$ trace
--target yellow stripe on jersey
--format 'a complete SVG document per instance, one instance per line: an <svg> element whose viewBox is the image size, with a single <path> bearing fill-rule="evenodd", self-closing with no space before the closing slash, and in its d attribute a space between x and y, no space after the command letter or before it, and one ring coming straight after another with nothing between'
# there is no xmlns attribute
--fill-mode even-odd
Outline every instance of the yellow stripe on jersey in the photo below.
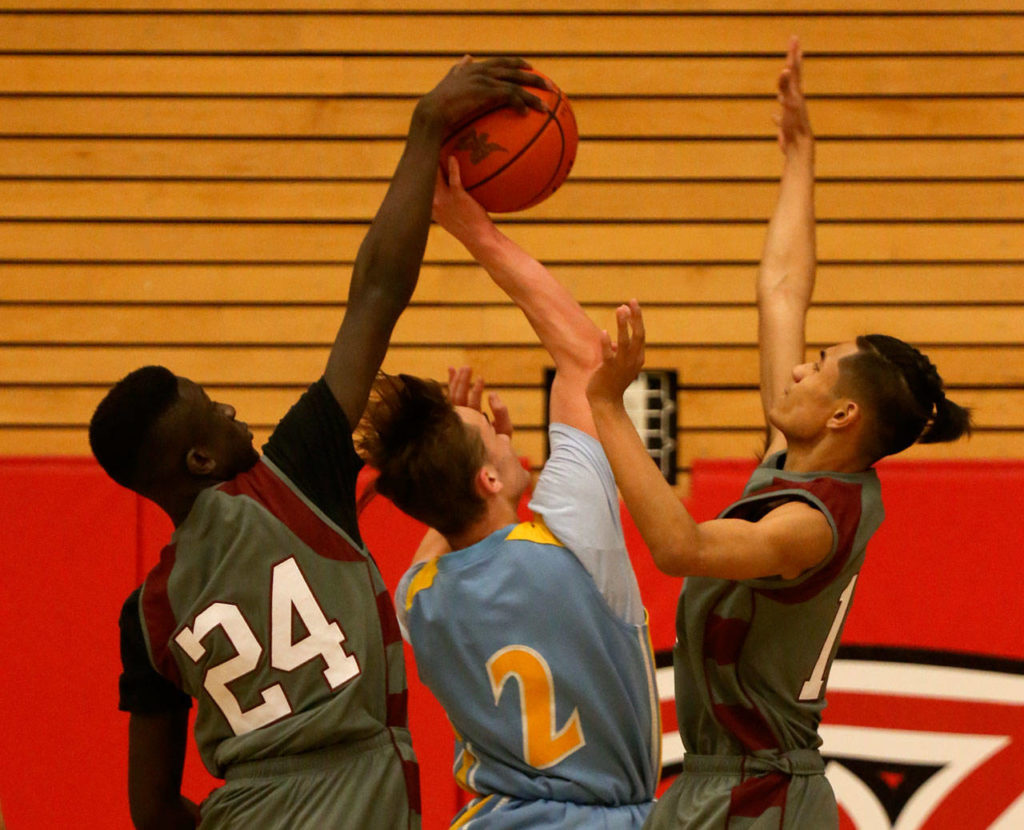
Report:
<svg viewBox="0 0 1024 830"><path fill-rule="evenodd" d="M406 611L411 610L413 599L416 593L431 586L438 571L438 558L428 560L413 578L410 583L406 598L405 607Z"/></svg>
<svg viewBox="0 0 1024 830"><path fill-rule="evenodd" d="M531 541L536 543L564 547L563 543L548 529L542 518L538 516L531 522L524 522L516 526L507 536L505 540L524 540Z"/></svg>

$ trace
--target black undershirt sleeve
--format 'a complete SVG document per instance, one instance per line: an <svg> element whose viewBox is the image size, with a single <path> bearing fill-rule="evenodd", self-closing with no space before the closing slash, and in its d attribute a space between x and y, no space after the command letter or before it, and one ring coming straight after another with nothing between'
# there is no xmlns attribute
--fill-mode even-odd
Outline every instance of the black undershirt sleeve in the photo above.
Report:
<svg viewBox="0 0 1024 830"><path fill-rule="evenodd" d="M362 461L354 449L351 426L325 380L321 378L312 384L280 422L263 448L264 454L321 510L347 533L356 543L360 544L356 506L356 484Z"/></svg>
<svg viewBox="0 0 1024 830"><path fill-rule="evenodd" d="M150 662L144 639L139 611L140 588L132 592L122 607L119 623L120 627L120 646L122 665L122 673L119 679L119 710L142 714L154 714L178 708L191 708L192 698L157 672Z"/></svg>

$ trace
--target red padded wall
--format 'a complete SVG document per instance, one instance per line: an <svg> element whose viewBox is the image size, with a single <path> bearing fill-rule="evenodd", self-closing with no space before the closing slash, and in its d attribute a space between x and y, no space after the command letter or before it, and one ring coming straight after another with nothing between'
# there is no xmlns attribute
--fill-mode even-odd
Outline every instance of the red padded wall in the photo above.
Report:
<svg viewBox="0 0 1024 830"><path fill-rule="evenodd" d="M90 459L0 459L0 646L5 668L0 690L0 733L4 737L0 782L0 802L11 830L48 830L55 827L113 830L129 827L125 789L127 717L116 710L119 667L117 618L122 601L153 564L171 529L162 512L110 482ZM888 517L872 544L842 642L970 653L1013 661L1024 660L1024 621L1020 553L1024 545L1024 462L892 462L880 466ZM1002 735L1007 743L936 807L926 828L981 826L978 803L995 815L1024 789L1019 773L1024 761L1024 701L963 704L932 699L902 699L834 690L825 723L875 723L879 717L907 728ZM425 829L443 828L464 798L452 782L452 732L438 704L417 679L409 649L410 719L422 770ZM393 590L420 538L422 528L381 499L370 503L362 518L363 532ZM628 515L624 516L627 538L650 616L655 647L669 649L674 639L674 612L682 581L657 573ZM709 518L737 497L750 470L750 461L697 463L690 507L699 519ZM191 750L183 789L198 800L215 784ZM673 729L671 704L666 701L666 732ZM844 814L844 829L859 826Z"/></svg>
<svg viewBox="0 0 1024 830"><path fill-rule="evenodd" d="M127 827L126 790L126 720L116 712L119 667L118 618L121 603L136 583L136 497L115 485L90 460L4 460L0 469L0 650L5 668L0 689L0 733L3 737L3 759L0 774L0 799L8 826L14 830L40 830L63 827L104 830Z"/></svg>

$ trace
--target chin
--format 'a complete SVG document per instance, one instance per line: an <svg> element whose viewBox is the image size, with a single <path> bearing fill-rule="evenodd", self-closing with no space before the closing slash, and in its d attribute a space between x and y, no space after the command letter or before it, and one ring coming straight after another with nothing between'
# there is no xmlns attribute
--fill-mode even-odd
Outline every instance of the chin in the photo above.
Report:
<svg viewBox="0 0 1024 830"><path fill-rule="evenodd" d="M261 456L253 447L249 447L248 452L240 456L238 462L230 467L226 480L229 480L252 469L259 461Z"/></svg>

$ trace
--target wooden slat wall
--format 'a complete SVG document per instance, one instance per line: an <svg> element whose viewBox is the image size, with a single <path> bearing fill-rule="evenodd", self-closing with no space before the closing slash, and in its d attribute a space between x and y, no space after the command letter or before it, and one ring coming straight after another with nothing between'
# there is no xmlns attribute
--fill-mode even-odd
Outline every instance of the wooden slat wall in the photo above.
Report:
<svg viewBox="0 0 1024 830"><path fill-rule="evenodd" d="M549 265L604 327L616 303L636 294L649 309L650 366L680 369L680 491L694 457L752 455L760 441L752 280L781 165L772 127L773 86L789 34L800 34L807 54L806 84L819 143L819 286L808 332L815 347L878 329L920 344L937 361L955 398L975 407L979 431L968 444L911 449L915 457L1024 456L1024 8L1018 0L755 0L377 0L55 0L39 10L0 0L0 454L85 454L89 414L108 386L142 362L163 362L234 403L262 439L300 389L320 372L342 312L352 258L395 165L414 102L460 54L522 53L561 84L573 100L583 138L571 179L547 204L500 220L506 231ZM450 364L472 363L508 400L519 423L518 446L538 464L543 458L543 353L521 316L444 233L432 233L419 289L399 324L385 368L440 376Z"/></svg>

